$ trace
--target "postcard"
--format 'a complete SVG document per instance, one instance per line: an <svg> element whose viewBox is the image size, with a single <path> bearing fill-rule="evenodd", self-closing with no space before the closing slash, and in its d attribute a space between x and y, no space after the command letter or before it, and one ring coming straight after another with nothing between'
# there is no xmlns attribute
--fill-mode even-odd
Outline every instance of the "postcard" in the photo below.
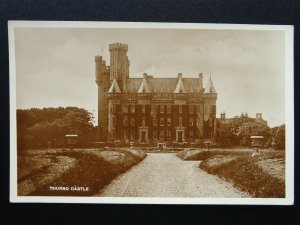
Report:
<svg viewBox="0 0 300 225"><path fill-rule="evenodd" d="M249 25L227 24L96 22L9 21L10 105L10 202L17 202L168 204L232 204L255 205L291 205L294 201L294 149L293 26L281 25Z"/></svg>

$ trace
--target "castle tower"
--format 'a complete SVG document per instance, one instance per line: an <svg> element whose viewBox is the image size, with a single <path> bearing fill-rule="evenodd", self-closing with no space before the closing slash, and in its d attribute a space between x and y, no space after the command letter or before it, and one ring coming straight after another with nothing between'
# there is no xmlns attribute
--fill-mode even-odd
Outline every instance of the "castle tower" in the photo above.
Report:
<svg viewBox="0 0 300 225"><path fill-rule="evenodd" d="M128 49L128 45L120 43L114 43L109 45L110 57L110 81L114 80L115 78L118 82L122 91L125 89L126 80L129 76L129 67L130 63L128 59L127 53Z"/></svg>
<svg viewBox="0 0 300 225"><path fill-rule="evenodd" d="M214 87L211 77L210 78L203 93L204 107L204 138L209 139L215 139L216 135L216 107L217 93Z"/></svg>
<svg viewBox="0 0 300 225"><path fill-rule="evenodd" d="M99 133L100 131L99 137L101 141L105 141L107 139L108 127L108 121L107 102L107 94L109 87L110 83L109 78L109 73L110 71L109 66L106 66L105 60L103 60L101 56L96 56L95 59L95 68L96 82L98 86L98 123Z"/></svg>

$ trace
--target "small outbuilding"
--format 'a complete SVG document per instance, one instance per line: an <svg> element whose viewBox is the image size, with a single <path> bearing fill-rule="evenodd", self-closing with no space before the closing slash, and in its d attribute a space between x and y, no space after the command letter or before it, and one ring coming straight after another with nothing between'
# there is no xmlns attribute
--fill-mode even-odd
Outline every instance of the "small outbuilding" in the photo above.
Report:
<svg viewBox="0 0 300 225"><path fill-rule="evenodd" d="M264 137L262 136L252 136L250 137L251 141L251 146L254 148L261 148L263 144L263 141Z"/></svg>
<svg viewBox="0 0 300 225"><path fill-rule="evenodd" d="M78 135L76 134L66 134L65 137L67 146L71 148L69 149L73 149L77 143L78 141Z"/></svg>

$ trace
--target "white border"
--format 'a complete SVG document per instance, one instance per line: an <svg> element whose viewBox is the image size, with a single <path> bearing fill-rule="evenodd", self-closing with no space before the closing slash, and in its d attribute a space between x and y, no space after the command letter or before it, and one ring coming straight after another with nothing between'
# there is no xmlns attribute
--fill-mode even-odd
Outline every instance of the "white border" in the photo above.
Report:
<svg viewBox="0 0 300 225"><path fill-rule="evenodd" d="M217 205L224 204L231 205L235 204L244 205L290 205L294 204L294 88L293 84L294 64L293 56L294 42L294 27L290 25L252 25L230 24L206 24L184 23L148 23L126 22L105 22L45 21L8 21L9 47L9 58L10 80L9 84L10 90L10 202L22 202L65 203L117 203L121 204L125 203L132 204L196 204ZM242 30L285 31L285 57L286 61L285 68L285 110L286 132L286 198L162 198L150 197L146 198L134 197L57 197L47 196L43 197L23 196L17 196L17 151L16 128L16 78L14 30L16 28L118 28L169 29L204 29L227 30Z"/></svg>

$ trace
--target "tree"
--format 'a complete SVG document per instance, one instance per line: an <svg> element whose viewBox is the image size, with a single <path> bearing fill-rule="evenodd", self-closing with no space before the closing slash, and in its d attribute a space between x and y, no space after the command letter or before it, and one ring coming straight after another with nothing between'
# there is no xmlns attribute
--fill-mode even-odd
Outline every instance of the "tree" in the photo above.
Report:
<svg viewBox="0 0 300 225"><path fill-rule="evenodd" d="M18 148L24 148L33 147L37 148L46 147L49 142L53 146L63 146L65 141L65 134L78 134L79 138L79 142L82 146L86 146L89 142L89 138L93 136L96 128L93 125L93 117L91 113L84 109L75 107L60 107L58 108L51 108L35 109L37 108L22 110L17 110L17 122L18 144Z"/></svg>
<svg viewBox="0 0 300 225"><path fill-rule="evenodd" d="M259 135L263 136L265 140L268 140L270 136L270 128L266 123L259 121L254 120L256 119L245 117L247 116L240 116L242 117L238 117L231 119L228 123L224 124L221 124L219 129L218 136L218 140L220 144L227 143L229 139L230 141L230 145L235 144L239 144L243 146L251 146L251 142L250 137L254 135Z"/></svg>
<svg viewBox="0 0 300 225"><path fill-rule="evenodd" d="M260 122L250 122L244 124L240 127L237 135L239 139L241 144L244 146L251 146L251 142L250 137L254 135L257 136L263 136L266 141L269 137L270 128L265 124Z"/></svg>
<svg viewBox="0 0 300 225"><path fill-rule="evenodd" d="M270 145L276 149L285 149L285 125L280 125L282 126L275 127L271 129L269 141ZM274 146L272 146L273 144L274 142Z"/></svg>
<svg viewBox="0 0 300 225"><path fill-rule="evenodd" d="M225 147L232 146L230 145L235 145L239 142L237 142L237 138L233 131L231 124L222 124L218 130L217 140L219 143L221 145Z"/></svg>

